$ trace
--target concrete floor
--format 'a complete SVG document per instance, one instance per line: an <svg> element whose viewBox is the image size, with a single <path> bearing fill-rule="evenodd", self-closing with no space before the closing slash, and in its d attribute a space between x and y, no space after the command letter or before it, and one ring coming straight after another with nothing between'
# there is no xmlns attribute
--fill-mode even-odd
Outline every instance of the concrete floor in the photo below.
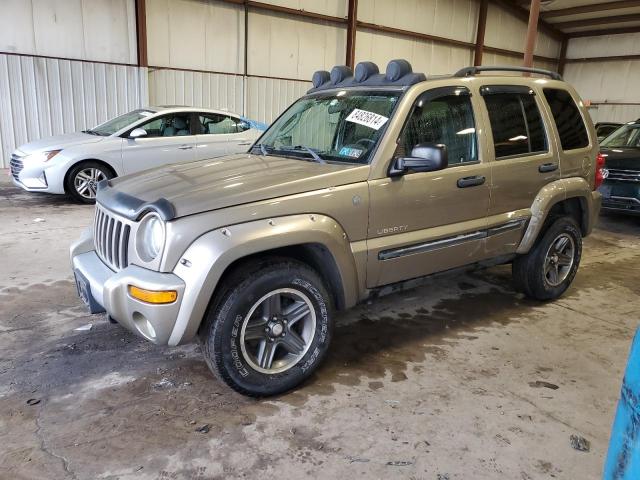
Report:
<svg viewBox="0 0 640 480"><path fill-rule="evenodd" d="M67 246L92 219L92 207L74 205L63 198L26 194L10 186L5 173L0 185L0 478L154 479L283 478L547 479L597 479L600 475L628 349L640 312L640 218L602 217L596 233L586 240L582 264L573 286L562 300L546 304L531 302L512 292L509 267L437 276L418 289L389 296L340 315L329 359L307 384L294 392L275 399L257 401L234 394L210 376L196 345L173 349L155 347L98 317L88 316L76 295L67 258ZM588 453L573 450L568 437L578 433L592 443ZM559 388L541 387L538 381L548 382ZM91 323L90 331L74 330ZM208 424L207 434L195 431Z"/></svg>

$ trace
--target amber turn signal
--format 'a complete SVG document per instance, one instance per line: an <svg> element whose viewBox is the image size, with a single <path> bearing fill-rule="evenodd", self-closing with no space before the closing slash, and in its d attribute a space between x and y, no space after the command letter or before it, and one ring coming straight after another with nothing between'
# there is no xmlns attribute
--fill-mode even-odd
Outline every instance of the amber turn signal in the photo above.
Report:
<svg viewBox="0 0 640 480"><path fill-rule="evenodd" d="M155 291L143 289L129 284L128 289L130 296L141 301L152 304L167 304L176 301L177 297L177 293L175 290L161 291Z"/></svg>

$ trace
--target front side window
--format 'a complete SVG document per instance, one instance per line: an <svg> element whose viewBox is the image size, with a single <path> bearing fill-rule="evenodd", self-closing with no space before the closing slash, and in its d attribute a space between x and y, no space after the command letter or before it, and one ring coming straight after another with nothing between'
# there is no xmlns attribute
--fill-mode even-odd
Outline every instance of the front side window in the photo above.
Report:
<svg viewBox="0 0 640 480"><path fill-rule="evenodd" d="M449 165L478 161L475 122L470 98L467 92L456 88L457 94L452 91L447 94L433 98L433 92L426 92L425 97L418 100L399 140L396 156L407 157L411 155L411 151L416 145L425 143L436 144L443 144L447 147L448 161Z"/></svg>
<svg viewBox="0 0 640 480"><path fill-rule="evenodd" d="M631 123L633 124L628 124L621 127L601 142L601 147L616 148L640 148L640 123Z"/></svg>
<svg viewBox="0 0 640 480"><path fill-rule="evenodd" d="M500 87L483 87L482 93L489 115L494 144L495 155L497 159L507 157L527 155L547 151L547 141L543 122L533 94L528 90L520 92L518 87L512 91L501 91Z"/></svg>
<svg viewBox="0 0 640 480"><path fill-rule="evenodd" d="M85 132L96 135L107 136L111 135L125 128L142 119L155 114L154 111L143 109L138 109L112 119Z"/></svg>
<svg viewBox="0 0 640 480"><path fill-rule="evenodd" d="M171 114L156 118L140 126L147 132L146 138L157 137L165 137L184 136L191 135L190 124L190 114Z"/></svg>
<svg viewBox="0 0 640 480"><path fill-rule="evenodd" d="M544 94L551 109L552 113L560 138L563 151L587 147L589 144L588 134L581 115L572 97L567 91L558 89L544 88Z"/></svg>
<svg viewBox="0 0 640 480"><path fill-rule="evenodd" d="M246 123L237 118L227 115L211 113L203 113L199 115L199 120L202 134L228 134L239 133L245 131L247 126Z"/></svg>
<svg viewBox="0 0 640 480"><path fill-rule="evenodd" d="M386 127L402 92L394 91L368 92L357 91L322 92L298 100L267 130L256 147L256 152L300 158L361 164L367 164Z"/></svg>

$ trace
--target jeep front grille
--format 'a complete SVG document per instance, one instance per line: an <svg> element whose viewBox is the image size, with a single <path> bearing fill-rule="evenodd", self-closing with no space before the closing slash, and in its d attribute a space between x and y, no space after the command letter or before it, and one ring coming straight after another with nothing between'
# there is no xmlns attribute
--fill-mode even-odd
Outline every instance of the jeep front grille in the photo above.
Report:
<svg viewBox="0 0 640 480"><path fill-rule="evenodd" d="M128 247L131 228L129 224L119 219L105 209L96 204L96 210L94 222L94 247L99 257L112 269L116 271L120 270L128 266Z"/></svg>
<svg viewBox="0 0 640 480"><path fill-rule="evenodd" d="M640 182L640 171L634 170L612 169L608 169L609 173L606 180L614 180L630 182Z"/></svg>
<svg viewBox="0 0 640 480"><path fill-rule="evenodd" d="M19 174L22 170L24 166L23 164L22 157L13 152L10 161L10 168L11 174L15 180L19 180Z"/></svg>

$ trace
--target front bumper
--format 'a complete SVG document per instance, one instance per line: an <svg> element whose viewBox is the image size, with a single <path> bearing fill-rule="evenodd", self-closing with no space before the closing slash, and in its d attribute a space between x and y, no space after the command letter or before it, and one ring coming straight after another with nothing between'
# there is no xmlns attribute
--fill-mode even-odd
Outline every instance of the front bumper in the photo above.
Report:
<svg viewBox="0 0 640 480"><path fill-rule="evenodd" d="M31 161L28 156L14 152L10 161L10 174L13 184L27 191L36 192L42 192L58 194L64 194L64 177L66 170L66 165L62 165L58 162L45 164L41 162Z"/></svg>
<svg viewBox="0 0 640 480"><path fill-rule="evenodd" d="M185 294L186 284L182 279L173 273L162 273L131 265L118 272L111 271L101 260L94 250L72 256L72 265L75 272L79 272L87 282L93 299L106 310L110 316L127 329L154 343L163 345L170 344L169 340L174 330ZM149 290L175 290L178 294L177 300L169 304L151 304L141 301L130 296L128 290L129 285Z"/></svg>
<svg viewBox="0 0 640 480"><path fill-rule="evenodd" d="M602 209L611 212L617 212L629 214L640 214L640 186L636 183L608 182L601 186L599 190L603 196Z"/></svg>

